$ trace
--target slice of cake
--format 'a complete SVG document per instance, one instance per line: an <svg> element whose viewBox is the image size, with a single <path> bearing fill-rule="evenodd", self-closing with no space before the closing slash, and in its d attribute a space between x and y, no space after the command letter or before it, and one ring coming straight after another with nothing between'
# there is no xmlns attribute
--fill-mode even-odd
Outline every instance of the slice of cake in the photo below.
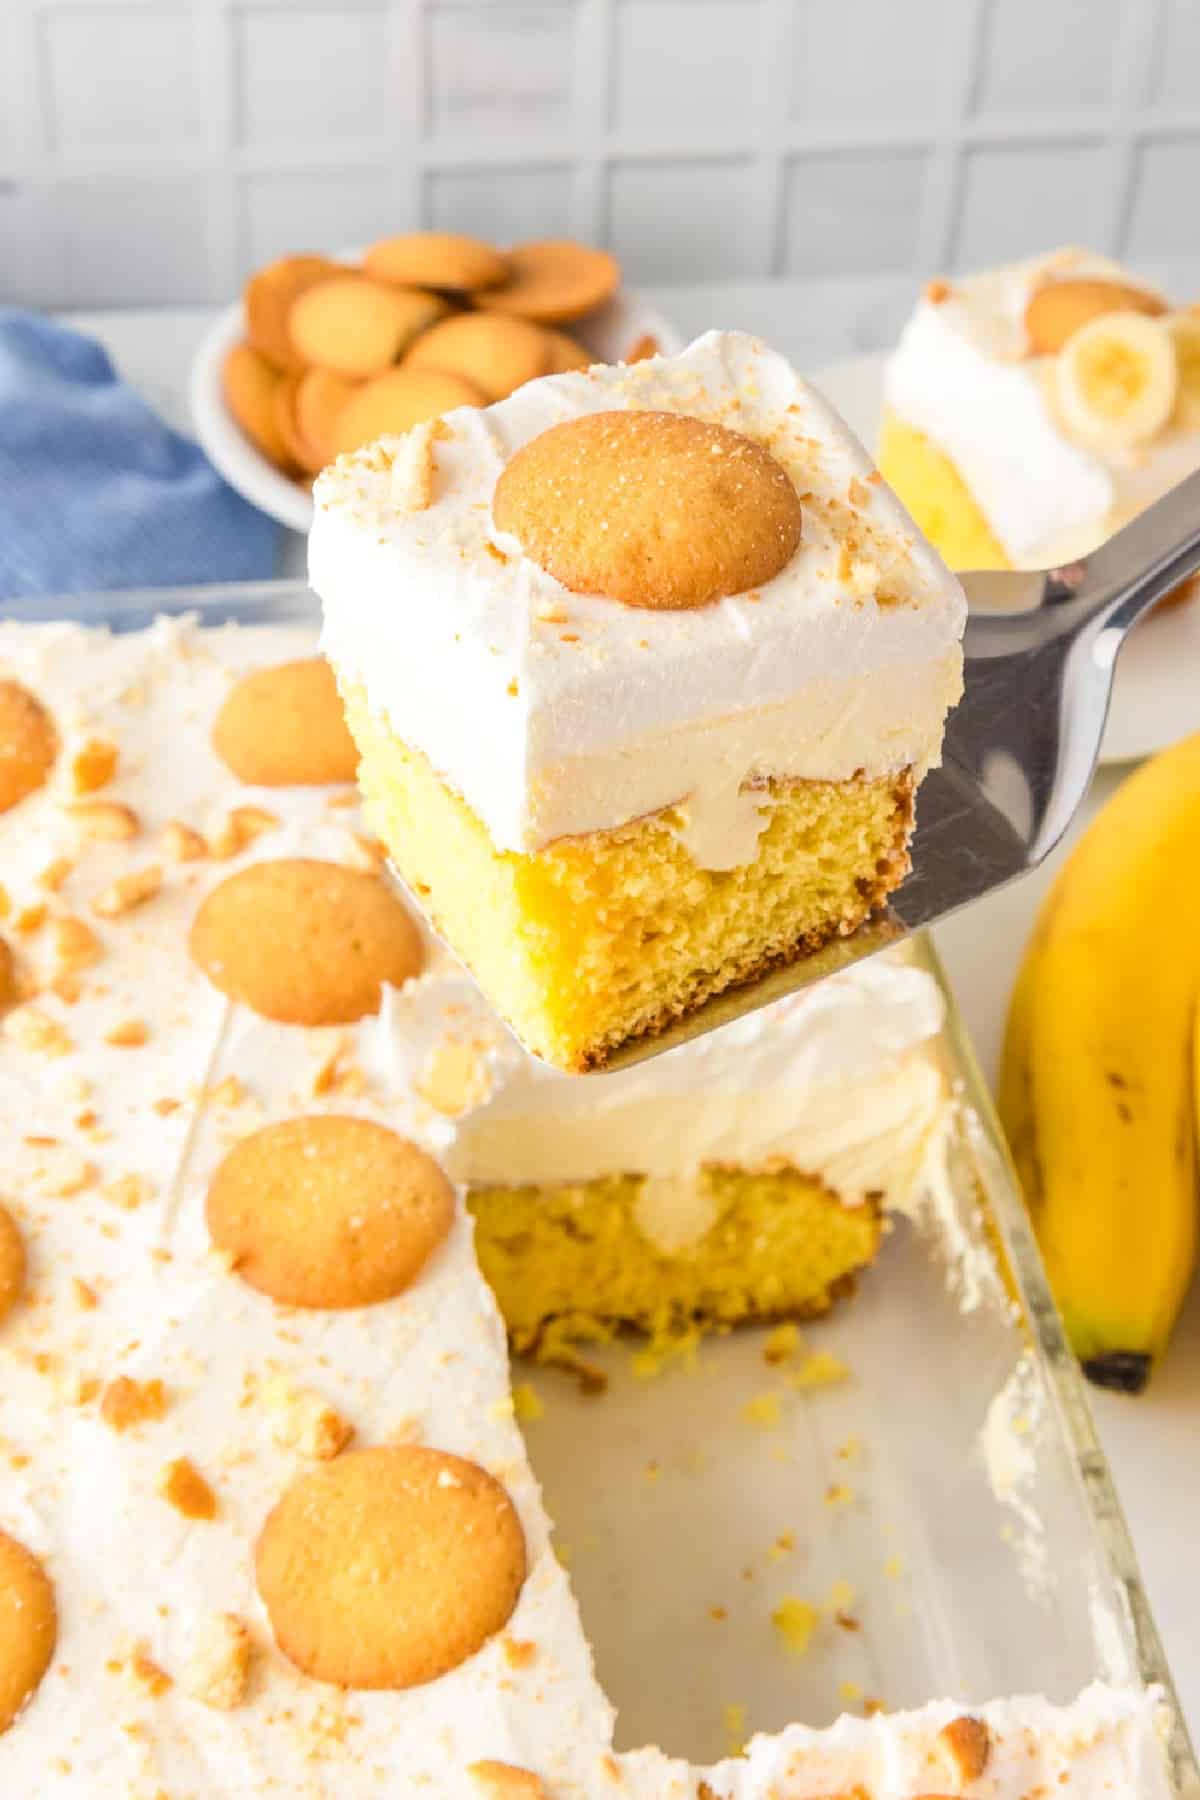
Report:
<svg viewBox="0 0 1200 1800"><path fill-rule="evenodd" d="M302 632L163 624L131 635L0 624L0 766L23 771L0 798L4 1012L0 1030L0 1793L15 1800L429 1800L806 1800L835 1794L901 1800L934 1793L1169 1800L1159 1694L1095 1687L1064 1708L1036 1699L977 1706L942 1700L909 1712L755 1737L745 1755L702 1769L653 1749L615 1755L612 1719L514 1414L503 1325L477 1261L465 1198L413 1140L423 1108L398 1069L381 996L418 986L423 948L361 833L333 694ZM312 731L294 732L299 689Z"/></svg>
<svg viewBox="0 0 1200 1800"><path fill-rule="evenodd" d="M529 1051L568 1071L600 1067L618 1045L662 1029L712 996L855 929L905 876L916 786L939 752L945 715L961 691L962 594L831 409L780 358L750 337L710 333L677 358L544 378L501 403L344 458L318 482L309 571L324 604L324 646L339 675L372 824L431 920Z"/></svg>
<svg viewBox="0 0 1200 1800"><path fill-rule="evenodd" d="M602 1339L628 1325L662 1340L755 1320L810 1317L828 1309L879 1250L885 1210L912 1204L947 1117L948 1095L932 1046L941 1021L940 997L930 977L892 952L632 1069L583 1084L522 1055L464 978L431 972L390 998L384 1016L403 1074L431 1109L427 1131L448 1170L466 1186L481 1267L495 1292L515 1347L555 1362L576 1342Z"/></svg>
<svg viewBox="0 0 1200 1800"><path fill-rule="evenodd" d="M881 471L952 568L1050 568L1088 553L1200 465L1200 319L1192 308L1173 312L1164 296L1112 261L1075 250L1061 250L1029 262L927 287L887 366L879 454Z"/></svg>

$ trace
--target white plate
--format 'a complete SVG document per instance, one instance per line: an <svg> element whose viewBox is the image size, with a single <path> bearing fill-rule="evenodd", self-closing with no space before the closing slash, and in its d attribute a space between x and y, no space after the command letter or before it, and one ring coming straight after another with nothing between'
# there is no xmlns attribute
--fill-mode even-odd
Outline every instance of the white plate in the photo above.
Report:
<svg viewBox="0 0 1200 1800"><path fill-rule="evenodd" d="M1122 651L1100 759L1106 763L1125 762L1147 756L1200 728L1200 601L1195 600L1146 619ZM885 353L873 353L839 361L816 371L811 378L872 450L878 441Z"/></svg>
<svg viewBox="0 0 1200 1800"><path fill-rule="evenodd" d="M227 409L222 392L222 367L228 349L244 335L242 302L237 301L220 313L205 335L194 358L189 381L189 402L196 435L210 460L230 484L255 505L295 531L307 534L313 520L310 493L282 474L247 441ZM569 328L599 360L617 361L643 333L655 336L665 353L674 354L684 347L677 329L633 290L621 289L605 307Z"/></svg>

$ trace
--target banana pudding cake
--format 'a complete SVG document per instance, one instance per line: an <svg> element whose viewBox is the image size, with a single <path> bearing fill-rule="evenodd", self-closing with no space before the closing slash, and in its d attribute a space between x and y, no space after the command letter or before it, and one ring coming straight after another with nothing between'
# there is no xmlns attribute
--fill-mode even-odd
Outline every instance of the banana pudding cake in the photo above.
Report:
<svg viewBox="0 0 1200 1800"><path fill-rule="evenodd" d="M968 278L929 282L887 366L879 468L932 543L956 570L1054 567L1088 553L1200 465L1200 318L1193 307L1174 311L1163 295L1113 261L1069 248Z"/></svg>
<svg viewBox="0 0 1200 1800"><path fill-rule="evenodd" d="M373 827L422 907L527 1049L568 1072L601 1067L621 1044L659 1031L712 996L853 931L904 878L917 784L939 754L945 714L961 693L962 593L835 414L782 358L747 336L709 333L680 356L540 378L484 411L463 411L340 459L317 482L310 574L324 607L324 639L361 755L360 778Z"/></svg>
<svg viewBox="0 0 1200 1800"><path fill-rule="evenodd" d="M378 843L363 833L350 778L354 758L331 679L300 627L213 628L168 620L124 636L65 625L0 627L0 1794L49 1800L590 1800L911 1800L935 1794L1010 1800L1033 1794L1169 1796L1158 1695L1096 1686L1062 1708L1037 1699L952 1704L755 1737L744 1754L701 1769L654 1748L617 1755L605 1698L514 1415L503 1322L473 1246L488 1242L489 1191L588 1176L586 1121L550 1096L543 1163L515 1159L531 1100L516 1095L504 1051L480 1085L477 1034L500 1035L380 877ZM795 1005L773 1060L766 1018L734 1044L747 1075L698 1074L710 1111L691 1154L753 1166L781 1154L813 1172L813 1193L792 1189L798 1212L816 1203L815 1177L848 1200L907 1179L940 1101L908 1065L937 1021L915 972L884 962ZM611 1146L628 1130L647 1179L663 1168L636 1090L617 1092L605 1131ZM654 1109L679 1133L687 1088L663 1057ZM842 1134L829 1097L836 1080L872 1100ZM675 1203L630 1193L624 1218L652 1218L660 1242ZM906 1071L892 1103L884 1098L889 1051ZM780 1113L789 1080L798 1085L792 1126Z"/></svg>
<svg viewBox="0 0 1200 1800"><path fill-rule="evenodd" d="M886 1213L915 1207L941 1146L950 1098L932 1046L941 1022L940 996L930 976L891 952L634 1068L583 1083L524 1056L464 976L430 971L387 1000L392 1042L413 1090L430 1109L425 1130L448 1172L466 1188L480 1265L501 1306L514 1347L549 1361L574 1360L571 1347L634 1326L663 1346L690 1333L753 1321L816 1316L846 1292L879 1249Z"/></svg>

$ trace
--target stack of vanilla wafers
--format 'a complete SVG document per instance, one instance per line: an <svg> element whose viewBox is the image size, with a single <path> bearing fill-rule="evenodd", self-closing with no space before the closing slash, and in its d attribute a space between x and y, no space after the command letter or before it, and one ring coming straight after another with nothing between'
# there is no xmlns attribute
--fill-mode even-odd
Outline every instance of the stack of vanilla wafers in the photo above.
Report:
<svg viewBox="0 0 1200 1800"><path fill-rule="evenodd" d="M244 292L245 340L229 349L222 374L225 400L237 424L255 448L281 471L305 482L337 456L465 405L487 406L533 378L587 366L595 359L563 326L584 318L610 299L620 283L620 266L609 253L567 240L538 241L502 251L474 237L418 231L371 245L358 265L309 254L282 257L253 274ZM658 344L646 337L628 346L627 361L657 353Z"/></svg>

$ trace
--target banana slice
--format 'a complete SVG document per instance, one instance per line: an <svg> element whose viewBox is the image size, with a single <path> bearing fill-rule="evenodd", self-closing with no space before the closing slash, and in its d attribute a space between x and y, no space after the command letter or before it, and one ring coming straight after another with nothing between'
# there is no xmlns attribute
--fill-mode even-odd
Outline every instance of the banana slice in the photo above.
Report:
<svg viewBox="0 0 1200 1800"><path fill-rule="evenodd" d="M1170 331L1162 321L1134 312L1113 312L1094 319L1071 335L1060 353L1057 374L1057 401L1064 425L1083 444L1102 451L1124 449L1148 442L1166 427L1175 406L1178 386L1175 345Z"/></svg>
<svg viewBox="0 0 1200 1800"><path fill-rule="evenodd" d="M1172 423L1181 429L1193 431L1200 428L1200 316L1191 312L1174 315L1166 321L1175 349L1178 379L1178 391Z"/></svg>

